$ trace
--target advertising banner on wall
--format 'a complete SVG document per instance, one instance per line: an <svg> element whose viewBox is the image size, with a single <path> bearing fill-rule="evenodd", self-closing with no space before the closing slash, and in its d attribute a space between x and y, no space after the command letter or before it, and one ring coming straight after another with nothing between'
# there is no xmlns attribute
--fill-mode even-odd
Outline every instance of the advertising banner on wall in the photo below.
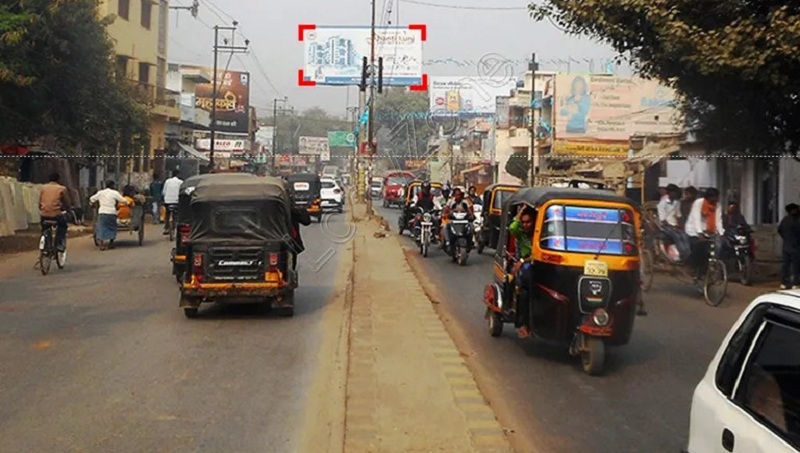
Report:
<svg viewBox="0 0 800 453"><path fill-rule="evenodd" d="M246 72L219 70L217 76L218 90L216 98L216 125L215 130L220 133L239 134L249 134L249 119L250 75ZM212 111L213 83L197 84L195 88L196 101L196 107L210 113ZM212 74L214 68L201 68Z"/></svg>
<svg viewBox="0 0 800 453"><path fill-rule="evenodd" d="M328 137L312 137L300 136L298 142L298 153L302 155L322 155L326 154L329 155Z"/></svg>
<svg viewBox="0 0 800 453"><path fill-rule="evenodd" d="M654 81L631 77L619 77L612 75L589 75L559 74L556 78L556 139L572 141L624 141L637 134L666 134L679 132L683 129L674 91Z"/></svg>
<svg viewBox="0 0 800 453"><path fill-rule="evenodd" d="M483 115L490 116L496 113L497 107L496 100L498 96L508 96L510 91L516 87L516 78L498 77L469 77L457 76L455 77L431 77L429 84L429 94L430 110L433 115L479 116Z"/></svg>
<svg viewBox="0 0 800 453"><path fill-rule="evenodd" d="M361 83L362 67L362 57L369 57L371 48L371 31L369 26L317 26L315 28L303 30L304 56L304 75L306 79L320 85L357 85ZM421 84L423 67L422 54L423 30L404 27L376 27L376 64L379 57L383 57L383 84L387 86L407 86Z"/></svg>
<svg viewBox="0 0 800 453"><path fill-rule="evenodd" d="M553 154L564 156L587 157L595 157L624 158L628 157L630 146L628 143L620 143L598 142L591 141L587 142L560 140L556 140L553 145Z"/></svg>

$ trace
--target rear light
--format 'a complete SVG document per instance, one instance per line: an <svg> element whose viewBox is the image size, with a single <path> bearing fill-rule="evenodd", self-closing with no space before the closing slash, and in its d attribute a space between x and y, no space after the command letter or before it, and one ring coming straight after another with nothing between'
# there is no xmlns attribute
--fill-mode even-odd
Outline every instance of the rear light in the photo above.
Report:
<svg viewBox="0 0 800 453"><path fill-rule="evenodd" d="M269 267L271 272L273 272L277 271L277 267L279 262L279 253L274 252L270 252L272 253L269 253Z"/></svg>
<svg viewBox="0 0 800 453"><path fill-rule="evenodd" d="M202 253L193 254L192 273L200 280L203 275L203 264L204 258Z"/></svg>
<svg viewBox="0 0 800 453"><path fill-rule="evenodd" d="M189 238L190 230L190 226L188 225L180 225L179 229L180 235L180 239L182 243L187 243Z"/></svg>

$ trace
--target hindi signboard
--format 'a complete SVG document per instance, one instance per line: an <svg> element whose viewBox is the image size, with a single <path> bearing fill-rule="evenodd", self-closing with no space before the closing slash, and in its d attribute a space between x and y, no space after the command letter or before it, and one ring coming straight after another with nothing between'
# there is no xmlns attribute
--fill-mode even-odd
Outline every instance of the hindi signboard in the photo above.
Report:
<svg viewBox="0 0 800 453"><path fill-rule="evenodd" d="M216 108L215 129L217 133L249 134L249 118L250 76L247 72L219 70L217 77L218 91L216 97ZM212 111L213 83L195 85L196 107L210 113ZM213 74L213 68L201 68L209 72Z"/></svg>
<svg viewBox="0 0 800 453"><path fill-rule="evenodd" d="M298 153L301 155L322 155L327 154L329 157L329 152L328 137L312 137L300 136L298 142Z"/></svg>

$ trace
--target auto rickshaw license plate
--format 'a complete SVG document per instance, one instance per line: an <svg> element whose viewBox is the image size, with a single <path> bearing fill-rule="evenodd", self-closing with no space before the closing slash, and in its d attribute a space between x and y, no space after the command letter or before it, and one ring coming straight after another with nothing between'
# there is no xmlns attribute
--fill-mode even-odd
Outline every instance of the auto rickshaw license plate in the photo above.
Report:
<svg viewBox="0 0 800 453"><path fill-rule="evenodd" d="M598 277L608 277L608 266L606 262L600 261L591 260L587 260L584 265L584 275Z"/></svg>

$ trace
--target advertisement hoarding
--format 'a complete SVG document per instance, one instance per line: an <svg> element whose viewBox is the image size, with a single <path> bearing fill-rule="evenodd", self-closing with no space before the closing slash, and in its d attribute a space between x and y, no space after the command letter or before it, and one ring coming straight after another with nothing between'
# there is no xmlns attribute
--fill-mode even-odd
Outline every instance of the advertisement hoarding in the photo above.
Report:
<svg viewBox="0 0 800 453"><path fill-rule="evenodd" d="M564 156L575 156L586 157L590 156L601 157L618 157L623 158L628 157L630 147L629 143L605 143L593 141L585 142L561 140L556 140L553 145L553 154Z"/></svg>
<svg viewBox="0 0 800 453"><path fill-rule="evenodd" d="M458 76L454 77L430 77L429 86L429 104L432 115L485 116L495 115L497 109L496 100L498 96L508 96L511 90L516 87L516 78L500 77L471 77Z"/></svg>
<svg viewBox="0 0 800 453"><path fill-rule="evenodd" d="M351 148L355 146L356 138L354 132L340 131L328 131L328 141L329 147L347 147Z"/></svg>
<svg viewBox="0 0 800 453"><path fill-rule="evenodd" d="M250 148L249 147L245 140L237 140L215 139L215 151L242 151ZM198 139L196 143L196 148L199 150L210 150L210 139Z"/></svg>
<svg viewBox="0 0 800 453"><path fill-rule="evenodd" d="M273 146L274 127L270 126L260 126L255 135L256 142L265 147L271 151Z"/></svg>
<svg viewBox="0 0 800 453"><path fill-rule="evenodd" d="M666 134L679 132L683 129L680 120L675 91L656 82L633 77L619 77L611 75L587 75L561 74L556 76L556 128L555 139L560 140L591 142L591 141L624 141L637 134Z"/></svg>
<svg viewBox="0 0 800 453"><path fill-rule="evenodd" d="M357 85L361 83L362 67L362 57L369 57L371 48L371 32L369 26L316 26L315 28L303 30L304 56L304 75L306 79L320 85ZM383 85L388 86L408 86L421 84L423 67L422 54L423 30L406 27L375 27L376 39L375 54L376 64L379 57L383 57Z"/></svg>
<svg viewBox="0 0 800 453"><path fill-rule="evenodd" d="M302 155L323 155L327 154L329 156L328 137L312 137L300 136L298 142L298 153Z"/></svg>
<svg viewBox="0 0 800 453"><path fill-rule="evenodd" d="M218 90L216 98L216 125L215 129L218 133L249 134L249 116L250 78L249 73L245 72L219 70L217 77ZM195 85L196 107L210 113L212 111L213 83ZM201 68L212 74L212 68Z"/></svg>

